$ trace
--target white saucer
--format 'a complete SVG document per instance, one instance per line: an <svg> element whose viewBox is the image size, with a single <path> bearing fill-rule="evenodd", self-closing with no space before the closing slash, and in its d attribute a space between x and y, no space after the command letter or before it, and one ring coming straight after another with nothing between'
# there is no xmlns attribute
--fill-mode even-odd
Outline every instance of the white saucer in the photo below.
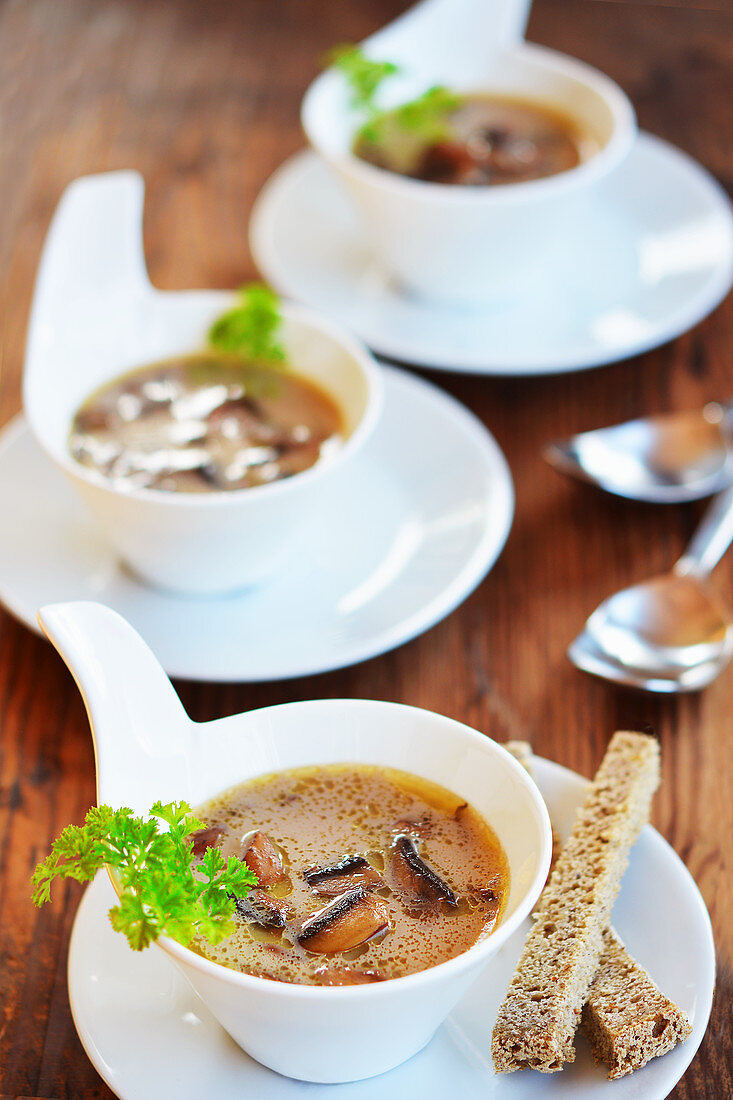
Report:
<svg viewBox="0 0 733 1100"><path fill-rule="evenodd" d="M147 587L123 570L101 537L71 485L39 447L20 417L10 424L0 436L0 512L8 518L0 544L0 601L23 622L37 631L36 613L43 603L90 598L118 610L140 632L170 675L196 680L248 682L281 679L343 667L390 650L428 629L448 614L472 591L496 560L509 532L513 513L513 487L506 461L492 436L468 410L433 385L395 368L385 368L385 410L364 452L352 460L323 513L328 521L313 525L287 571L262 588L227 598L187 599Z"/></svg>
<svg viewBox="0 0 733 1100"><path fill-rule="evenodd" d="M729 200L722 189L696 161L660 139L642 133L625 163L577 211L578 231L553 260L551 272L541 267L528 273L526 282L510 291L506 300L482 311L441 308L404 294L383 272L370 251L354 208L315 153L298 153L273 175L259 196L251 218L250 247L260 271L280 292L303 302L355 332L379 354L403 362L456 371L511 375L566 372L617 361L665 343L696 324L720 302L733 283L733 219Z"/></svg>
<svg viewBox="0 0 733 1100"><path fill-rule="evenodd" d="M523 942L524 930L511 939L460 1003L426 1049L390 1074L349 1085L306 1084L279 1076L256 1063L231 1041L162 952L155 949L132 955L123 937L113 932L105 915L115 900L107 876L103 872L87 890L75 920L69 952L69 992L74 1021L87 1054L105 1081L122 1100L147 1100L154 1096L175 1096L177 1100L208 1100L212 1097L247 1097L278 1100L307 1096L315 1100L337 1100L339 1091L350 1100L402 1100L406 1097L440 1100L453 1096L513 1100L663 1100L685 1072L704 1035L711 1008L715 974L714 945L707 911L694 881L675 853L654 829L646 827L635 849L613 915L614 925L638 961L646 967L662 989L689 1014L694 1033L683 1045L637 1072L611 1084L594 1064L584 1040L579 1040L576 1062L558 1074L521 1073L495 1078L488 1052L492 1025ZM560 766L537 759L535 773L557 828L566 833L586 782Z"/></svg>

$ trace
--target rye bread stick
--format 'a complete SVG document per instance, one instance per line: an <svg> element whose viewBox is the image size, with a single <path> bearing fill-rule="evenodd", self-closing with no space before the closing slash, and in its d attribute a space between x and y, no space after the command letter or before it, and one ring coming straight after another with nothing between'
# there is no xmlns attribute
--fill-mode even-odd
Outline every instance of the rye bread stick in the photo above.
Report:
<svg viewBox="0 0 733 1100"><path fill-rule="evenodd" d="M609 1079L619 1078L641 1067L654 1058L665 1054L691 1034L692 1027L685 1013L660 991L649 975L628 953L614 931L608 928L604 935L604 948L599 967L594 977L582 1015L581 1030L590 1043L596 1063L606 1063Z"/></svg>
<svg viewBox="0 0 733 1100"><path fill-rule="evenodd" d="M591 1046L596 1064L605 1063L609 1079L615 1079L643 1066L652 1059L668 1052L678 1043L689 1037L692 1027L685 1013L661 992L644 968L637 963L622 944L613 927L604 932L604 949L583 1010L580 1027ZM505 746L531 774L533 754L531 744L514 740ZM553 827L553 867L561 844Z"/></svg>
<svg viewBox="0 0 733 1100"><path fill-rule="evenodd" d="M496 1072L506 1073L526 1067L552 1073L574 1059L573 1039L589 989L603 952L603 934L610 924L610 914L632 846L648 818L652 796L659 783L659 746L653 738L639 733L619 732L613 735L600 767L577 814L571 834L560 855L536 909L534 921L493 1030L492 1055Z"/></svg>

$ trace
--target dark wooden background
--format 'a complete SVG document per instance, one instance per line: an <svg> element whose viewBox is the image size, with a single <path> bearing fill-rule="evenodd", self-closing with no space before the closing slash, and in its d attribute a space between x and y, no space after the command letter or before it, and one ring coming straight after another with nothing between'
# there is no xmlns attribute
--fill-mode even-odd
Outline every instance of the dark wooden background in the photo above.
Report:
<svg viewBox="0 0 733 1100"><path fill-rule="evenodd" d="M687 863L709 906L716 935L719 970L713 1016L701 1050L673 1095L677 1100L733 1098L733 667L701 696L666 699L639 695L587 678L567 662L564 649L590 610L610 591L667 567L680 553L698 518L700 506L653 508L621 502L565 480L542 464L538 447L548 438L646 413L693 406L733 393L733 301L729 300L691 333L638 359L592 372L537 380L497 380L439 375L437 380L484 419L507 454L517 485L517 518L499 565L458 611L426 635L401 649L346 671L271 685L177 685L193 717L204 720L256 706L318 696L362 696L409 702L467 722L495 737L530 739L538 752L591 775L615 727L655 730L663 749L663 787L655 803L654 823ZM163 288L232 287L255 274L246 239L248 211L271 170L304 143L298 125L298 102L327 46L361 38L406 6L401 0L6 0L0 4L0 323L3 338L0 425L20 408L20 374L33 279L44 235L61 190L76 175L124 167L138 168L147 179L146 251L153 280ZM51 906L36 912L28 901L28 875L63 825L80 820L93 799L93 761L86 716L70 676L50 646L0 611L0 1097L110 1098L79 1044L69 1015L65 972L68 937L80 890L59 889ZM621 83L636 105L641 125L692 153L732 190L733 16L729 0L661 4L610 0L536 0L528 36L596 64ZM733 594L730 559L715 574L722 593Z"/></svg>

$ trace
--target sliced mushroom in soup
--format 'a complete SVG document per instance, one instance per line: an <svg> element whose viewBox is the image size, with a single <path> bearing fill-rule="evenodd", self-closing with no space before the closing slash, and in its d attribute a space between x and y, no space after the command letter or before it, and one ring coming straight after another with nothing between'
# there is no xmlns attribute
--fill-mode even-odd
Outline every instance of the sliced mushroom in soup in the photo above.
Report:
<svg viewBox="0 0 733 1100"><path fill-rule="evenodd" d="M405 772L365 765L343 764L289 770L251 780L197 807L196 814L208 826L192 839L197 860L212 842L246 862L259 878L258 886L236 901L235 933L215 947L201 938L192 946L205 957L239 971L278 981L331 986L370 984L410 974L455 957L493 931L508 893L509 874L505 853L488 823L463 799L430 782Z"/></svg>

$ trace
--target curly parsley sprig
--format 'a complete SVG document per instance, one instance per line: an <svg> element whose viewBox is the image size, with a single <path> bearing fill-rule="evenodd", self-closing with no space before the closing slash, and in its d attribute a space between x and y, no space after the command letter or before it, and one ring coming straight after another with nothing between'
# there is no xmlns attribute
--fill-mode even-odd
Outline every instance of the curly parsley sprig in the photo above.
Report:
<svg viewBox="0 0 733 1100"><path fill-rule="evenodd" d="M270 288L260 283L251 283L239 288L237 303L214 321L209 330L208 339L210 346L220 351L239 355L256 362L279 363L286 361L286 353L280 341L282 322L279 296Z"/></svg>
<svg viewBox="0 0 733 1100"><path fill-rule="evenodd" d="M375 104L376 92L386 78L401 71L396 64L386 61L375 61L365 56L359 46L341 45L331 52L328 62L343 72L351 91L351 106L362 114L364 119L357 132L357 140L378 144L394 129L408 133L427 144L447 138L450 132L449 115L460 105L461 97L442 85L432 86L419 96L388 111L379 110Z"/></svg>
<svg viewBox="0 0 733 1100"><path fill-rule="evenodd" d="M193 873L193 848L186 838L205 825L192 814L189 804L183 802L164 804L156 802L150 810L151 819L135 816L129 808L114 809L105 805L89 809L83 826L68 826L53 843L51 853L37 866L32 878L34 904L40 907L49 900L52 881L69 877L86 883L104 866L113 869L118 884L119 904L108 912L113 929L125 935L132 950L141 950L164 934L186 946L198 934L214 945L233 933L235 904L232 895L243 896L258 880L246 864L231 855L227 861L218 847L209 847ZM157 819L168 825L168 831L159 832Z"/></svg>
<svg viewBox="0 0 733 1100"><path fill-rule="evenodd" d="M451 139L450 115L461 104L460 96L441 85L434 85L414 99L406 102L389 111L379 112L363 124L357 132L357 142L366 142L372 145L389 144L390 136L396 133L412 142L418 141L421 146L428 146L434 143Z"/></svg>
<svg viewBox="0 0 733 1100"><path fill-rule="evenodd" d="M351 92L351 105L356 109L375 111L374 98L378 89L386 78L401 71L395 63L387 61L375 61L367 57L359 46L351 44L342 44L331 50L327 56L327 64L339 69L345 76Z"/></svg>

